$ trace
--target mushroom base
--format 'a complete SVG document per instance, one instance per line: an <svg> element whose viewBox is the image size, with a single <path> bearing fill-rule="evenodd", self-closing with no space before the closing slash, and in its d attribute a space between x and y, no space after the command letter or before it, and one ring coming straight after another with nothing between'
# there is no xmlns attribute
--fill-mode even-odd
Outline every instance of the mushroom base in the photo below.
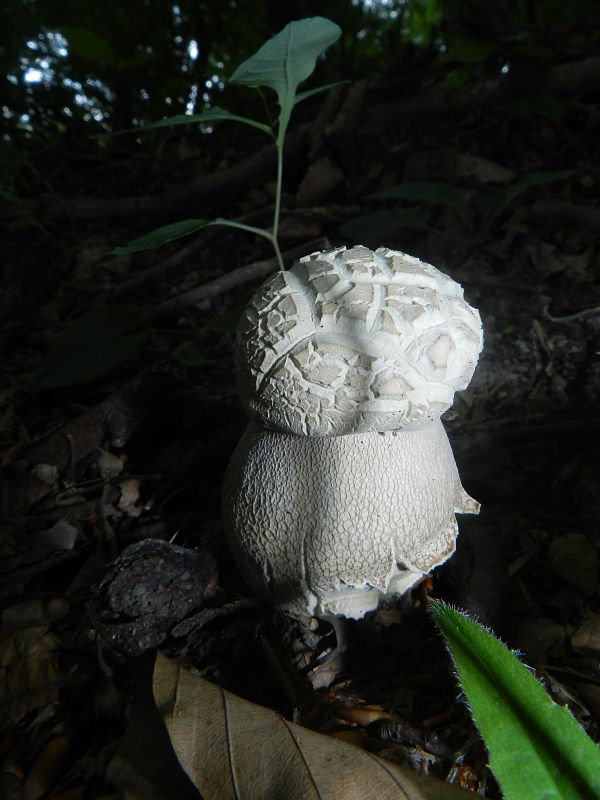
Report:
<svg viewBox="0 0 600 800"><path fill-rule="evenodd" d="M358 619L376 608L382 598L404 593L430 570L453 555L458 528L454 513L478 513L480 505L463 490L444 426L438 420L421 429L312 438L269 430L251 422L236 448L226 473L223 492L223 519L228 542L241 571L253 590L289 613L314 615L334 614Z"/></svg>

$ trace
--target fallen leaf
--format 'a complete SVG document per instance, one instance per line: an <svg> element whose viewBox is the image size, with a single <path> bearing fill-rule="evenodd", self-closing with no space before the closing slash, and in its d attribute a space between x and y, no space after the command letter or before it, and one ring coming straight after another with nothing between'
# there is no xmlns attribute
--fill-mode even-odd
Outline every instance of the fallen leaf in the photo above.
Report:
<svg viewBox="0 0 600 800"><path fill-rule="evenodd" d="M140 497L140 482L136 479L128 479L120 483L120 490L121 494L117 506L118 510L132 517L136 517L140 516L143 510L143 506L135 506Z"/></svg>
<svg viewBox="0 0 600 800"><path fill-rule="evenodd" d="M69 763L71 744L66 735L60 735L51 739L35 760L24 784L24 800L39 800L42 796L46 796L49 790L53 788L64 773Z"/></svg>
<svg viewBox="0 0 600 800"><path fill-rule="evenodd" d="M97 448L99 455L97 461L97 465L100 476L105 479L112 479L117 477L122 471L124 467L124 464L118 456L101 448Z"/></svg>
<svg viewBox="0 0 600 800"><path fill-rule="evenodd" d="M155 700L166 725L173 747L181 765L204 797L221 800L229 798L295 800L299 798L326 800L457 800L467 797L463 791L436 779L420 777L411 770L402 768L354 746L309 730L286 720L272 710L255 705L236 696L183 668L159 653L155 665L153 682Z"/></svg>
<svg viewBox="0 0 600 800"><path fill-rule="evenodd" d="M58 470L55 465L45 464L37 464L32 469L32 474L36 477L43 483L51 487L54 485L58 476Z"/></svg>
<svg viewBox="0 0 600 800"><path fill-rule="evenodd" d="M585 655L589 654L594 655L600 654L600 617L584 620L571 638L571 645L576 652Z"/></svg>
<svg viewBox="0 0 600 800"><path fill-rule="evenodd" d="M154 659L153 653L136 660L136 694L132 714L124 735L107 769L106 779L121 790L124 800L203 800L179 765L173 752L165 726L156 708L152 695L152 670Z"/></svg>
<svg viewBox="0 0 600 800"><path fill-rule="evenodd" d="M552 568L562 579L579 590L586 595L590 594L596 589L599 559L590 541L585 535L576 533L568 533L556 537L549 546L547 557Z"/></svg>
<svg viewBox="0 0 600 800"><path fill-rule="evenodd" d="M78 537L79 533L79 529L65 519L58 521L50 528L35 535L34 540L37 545L50 549L65 550L72 550Z"/></svg>
<svg viewBox="0 0 600 800"><path fill-rule="evenodd" d="M0 644L0 721L10 721L16 725L27 712L55 701L58 696L61 675L58 665L58 653L59 645L57 637L44 626L36 626L14 632L5 637Z"/></svg>
<svg viewBox="0 0 600 800"><path fill-rule="evenodd" d="M0 617L3 626L10 628L24 628L34 626L43 626L64 618L70 609L70 604L68 600L62 597L57 597L45 602L40 598L33 598L3 610Z"/></svg>
<svg viewBox="0 0 600 800"><path fill-rule="evenodd" d="M483 183L508 184L514 180L515 175L514 171L509 169L494 161L467 153L457 155L456 164L456 173L457 177L474 177L478 180Z"/></svg>

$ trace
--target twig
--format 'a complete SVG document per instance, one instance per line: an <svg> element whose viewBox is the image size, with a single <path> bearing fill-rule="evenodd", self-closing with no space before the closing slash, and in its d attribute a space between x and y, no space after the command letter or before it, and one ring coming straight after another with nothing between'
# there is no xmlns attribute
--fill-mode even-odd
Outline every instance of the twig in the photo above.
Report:
<svg viewBox="0 0 600 800"><path fill-rule="evenodd" d="M191 306L196 306L213 297L219 296L240 285L265 278L277 269L278 263L276 257L266 258L238 268L207 283L194 288L167 300L153 307L150 312L151 319L155 319L178 311ZM325 237L320 237L314 240L291 249L283 253L283 258L287 261L305 254L331 246L329 240Z"/></svg>
<svg viewBox="0 0 600 800"><path fill-rule="evenodd" d="M600 306L593 307L571 314L563 316L555 316L550 313L548 303L543 308L543 315L550 321L556 323L562 323L582 320L600 314Z"/></svg>
<svg viewBox="0 0 600 800"><path fill-rule="evenodd" d="M210 227L199 230L187 246L183 246L170 256L149 267L129 280L116 287L111 294L112 298L117 299L128 296L134 293L142 286L146 284L152 284L179 270L184 264L191 262L191 257L199 250L205 249L208 242L217 237L222 237L223 233L222 229ZM234 221L246 224L258 225L272 213L274 206L268 206L257 210L245 215L235 218Z"/></svg>

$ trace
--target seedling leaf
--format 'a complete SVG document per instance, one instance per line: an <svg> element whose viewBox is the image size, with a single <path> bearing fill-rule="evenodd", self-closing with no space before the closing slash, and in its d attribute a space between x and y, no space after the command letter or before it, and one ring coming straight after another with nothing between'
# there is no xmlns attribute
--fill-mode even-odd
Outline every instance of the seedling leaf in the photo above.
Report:
<svg viewBox="0 0 600 800"><path fill-rule="evenodd" d="M268 230L221 218L211 220L201 219L188 219L160 227L122 247L117 247L110 251L108 255L124 255L154 248L166 243L191 234L203 228L216 225L226 226L238 229L273 240L272 234Z"/></svg>
<svg viewBox="0 0 600 800"><path fill-rule="evenodd" d="M33 392L42 392L53 388L80 385L96 379L131 357L149 332L149 323L137 307L126 305L110 305L92 309L70 323L56 341L45 360L33 376L28 388Z"/></svg>
<svg viewBox="0 0 600 800"><path fill-rule="evenodd" d="M219 107L215 107L211 109L197 114L190 115L182 114L171 117L164 118L156 122L134 128L126 129L106 134L99 134L91 138L104 139L130 133L144 133L150 130L181 125L185 125L224 121L236 121L250 126L260 130L273 138L273 133L270 127L251 118L237 115Z"/></svg>
<svg viewBox="0 0 600 800"><path fill-rule="evenodd" d="M282 144L292 111L297 87L303 81L314 71L317 57L340 37L341 29L334 23L324 17L313 17L289 23L283 30L260 47L256 53L237 67L230 79L230 83L236 83L254 88L265 87L273 89L276 93L281 112L279 120L278 144Z"/></svg>
<svg viewBox="0 0 600 800"><path fill-rule="evenodd" d="M201 219L188 219L160 227L143 236L136 239L124 246L115 248L109 252L109 255L125 255L157 247L163 244L191 234L192 233L211 224L211 220Z"/></svg>
<svg viewBox="0 0 600 800"><path fill-rule="evenodd" d="M347 80L342 80L304 91L295 95L294 105L297 105L308 98L326 91L327 91L350 82Z"/></svg>
<svg viewBox="0 0 600 800"><path fill-rule="evenodd" d="M491 768L500 785L506 800L600 800L600 750L586 734L567 709L554 703L537 680L509 649L487 630L460 612L435 599L431 604L431 612L444 637L457 670L460 683L468 701L474 721L481 733L489 753Z"/></svg>
<svg viewBox="0 0 600 800"><path fill-rule="evenodd" d="M208 225L220 225L234 228L245 231L252 234L261 236L273 242L273 236L271 232L265 229L252 226L219 217L209 222Z"/></svg>

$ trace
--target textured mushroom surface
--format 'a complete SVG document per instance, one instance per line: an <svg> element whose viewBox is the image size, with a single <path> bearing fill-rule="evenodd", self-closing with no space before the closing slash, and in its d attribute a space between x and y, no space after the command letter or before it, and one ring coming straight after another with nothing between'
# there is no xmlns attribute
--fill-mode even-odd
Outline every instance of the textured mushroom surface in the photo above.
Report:
<svg viewBox="0 0 600 800"><path fill-rule="evenodd" d="M269 430L256 423L251 423L238 445L226 473L223 496L224 524L228 540L242 573L256 592L270 599L286 612L310 614L334 613L357 619L376 607L382 596L403 593L428 571L446 560L454 553L457 530L455 512L478 513L479 505L462 488L446 432L439 420L419 430L311 438Z"/></svg>
<svg viewBox="0 0 600 800"><path fill-rule="evenodd" d="M327 436L363 432L419 428L437 418L452 405L454 392L468 386L484 341L479 313L463 299L463 287L434 267L408 255L382 247L374 252L362 245L347 249L343 247L303 257L289 271L277 273L260 287L243 314L236 340L236 369L240 394L250 417L273 429L311 436Z"/></svg>

